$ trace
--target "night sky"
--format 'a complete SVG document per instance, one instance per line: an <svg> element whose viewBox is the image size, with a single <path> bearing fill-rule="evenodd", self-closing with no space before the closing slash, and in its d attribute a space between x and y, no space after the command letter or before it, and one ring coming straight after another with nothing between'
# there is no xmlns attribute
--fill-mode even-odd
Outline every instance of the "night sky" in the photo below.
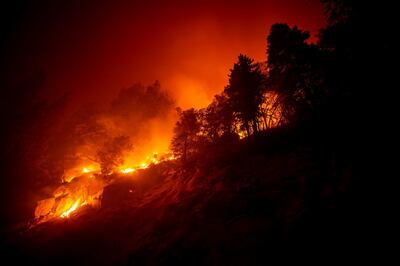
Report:
<svg viewBox="0 0 400 266"><path fill-rule="evenodd" d="M259 61L266 61L266 37L272 23L283 22L310 31L314 42L319 29L325 25L323 8L318 0L244 1L173 1L40 1L29 4L16 4L4 7L2 13L8 15L2 22L3 32L2 55L2 84L8 87L17 86L19 82L38 73L45 73L45 89L42 93L44 97L55 98L68 93L72 102L79 105L94 100L108 101L117 94L120 89L128 87L137 82L148 84L159 79L163 88L168 89L183 108L194 107L203 107L209 103L213 95L221 91L227 82L227 74L239 53L244 53Z"/></svg>

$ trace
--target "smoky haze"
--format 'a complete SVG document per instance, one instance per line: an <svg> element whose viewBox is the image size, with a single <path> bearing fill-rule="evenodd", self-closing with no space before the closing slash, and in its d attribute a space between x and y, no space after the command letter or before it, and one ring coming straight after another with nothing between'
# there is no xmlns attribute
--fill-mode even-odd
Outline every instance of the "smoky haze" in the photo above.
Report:
<svg viewBox="0 0 400 266"><path fill-rule="evenodd" d="M1 44L1 112L3 125L7 125L2 132L2 146L7 147L1 155L2 171L1 188L3 206L12 214L9 218L20 220L27 217L37 201L51 190L38 191L46 185L58 182L62 171L79 163L79 157L93 155L105 136L128 135L133 143L133 161L142 156L160 149L167 149L175 120L174 108L204 107L211 102L213 95L221 91L227 83L227 75L239 53L247 54L258 61L265 61L266 55L265 47L268 30L273 23L284 22L311 31L313 37L325 23L322 5L316 0L250 1L176 1L169 1L79 1L46 1L29 4L16 3L2 10L2 31L5 37ZM78 137L73 132L78 124L94 128L98 135ZM148 90L152 92L152 97L146 96Z"/></svg>
<svg viewBox="0 0 400 266"><path fill-rule="evenodd" d="M213 95L222 90L226 84L228 71L239 53L247 54L259 61L265 61L265 38L272 23L285 22L311 31L314 36L324 24L323 9L318 0L249 1L119 1L111 3L107 1L46 1L16 8L12 26L5 44L5 74L6 83L14 85L38 71L43 71L46 75L46 88L43 93L44 97L58 97L68 92L75 106L95 99L107 102L116 95L121 88L126 88L137 82L148 84L158 80L169 90L179 106L185 108L206 106L211 100Z"/></svg>
<svg viewBox="0 0 400 266"><path fill-rule="evenodd" d="M7 211L13 213L9 218L26 219L32 215L32 208L38 199L49 197L62 182L83 174L82 169L86 168L98 171L103 160L110 162L109 155L101 157L105 150L114 152L114 147L108 145L115 140L123 138L128 140L130 148L124 149L118 164L127 165L135 167L146 161L146 157L159 153L167 152L172 134L172 129L176 119L176 107L175 102L168 92L162 88L158 80L148 85L137 83L130 87L121 90L108 104L92 101L82 105L72 112L68 107L69 97L63 97L54 102L40 99L39 95L43 86L45 78L42 74L38 74L31 79L25 81L22 85L4 93L2 99L8 99L2 103L2 120L7 126L2 132L2 146L6 147L1 154L2 186L4 199L2 202ZM13 204L5 204L11 200Z"/></svg>

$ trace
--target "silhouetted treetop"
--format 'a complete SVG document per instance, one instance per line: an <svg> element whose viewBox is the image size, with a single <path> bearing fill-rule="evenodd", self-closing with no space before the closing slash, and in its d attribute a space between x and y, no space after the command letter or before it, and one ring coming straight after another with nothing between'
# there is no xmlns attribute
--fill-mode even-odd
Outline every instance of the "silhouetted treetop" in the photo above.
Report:
<svg viewBox="0 0 400 266"><path fill-rule="evenodd" d="M199 135L201 129L200 118L200 113L193 108L183 111L179 108L177 108L179 118L174 128L174 136L171 142L171 149L175 155L180 157L185 164L188 158L188 157L194 153L197 149L197 143Z"/></svg>
<svg viewBox="0 0 400 266"><path fill-rule="evenodd" d="M353 0L321 0L321 1L324 5L325 11L327 18L329 24L331 25L344 22L354 15L354 11L357 10L357 1Z"/></svg>
<svg viewBox="0 0 400 266"><path fill-rule="evenodd" d="M268 75L267 85L268 89L277 92L280 104L284 107L283 114L287 120L294 120L302 116L301 114L310 109L314 108L319 104L321 95L324 93L323 82L323 69L321 63L322 54L316 45L307 43L309 36L309 32L300 30L295 26L291 28L286 24L274 24L271 28L269 36L267 37L268 43L267 51Z"/></svg>
<svg viewBox="0 0 400 266"><path fill-rule="evenodd" d="M236 117L240 122L242 126L246 131L248 135L250 135L250 131L257 132L259 128L257 118L259 114L260 105L263 99L263 95L265 86L265 78L258 64L254 62L254 60L247 56L240 54L238 60L230 71L228 84L224 91L228 98L229 105Z"/></svg>
<svg viewBox="0 0 400 266"><path fill-rule="evenodd" d="M295 64L306 61L307 53L304 53L308 46L306 42L310 35L308 31L304 31L300 30L295 26L291 28L286 24L275 24L271 26L269 35L267 38L268 44L267 49L268 61L267 59L268 66L271 71L279 71L283 70L290 65Z"/></svg>
<svg viewBox="0 0 400 266"><path fill-rule="evenodd" d="M215 95L214 99L203 112L204 119L203 124L203 129L205 133L211 140L215 140L225 134L228 134L234 131L234 127L235 119L232 109L229 104L229 97L224 93L220 93L222 94Z"/></svg>

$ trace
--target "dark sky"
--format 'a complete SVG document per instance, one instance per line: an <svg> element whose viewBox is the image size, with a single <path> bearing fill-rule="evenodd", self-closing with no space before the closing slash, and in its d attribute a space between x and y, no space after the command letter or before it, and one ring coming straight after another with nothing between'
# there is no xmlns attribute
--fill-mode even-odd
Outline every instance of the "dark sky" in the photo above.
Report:
<svg viewBox="0 0 400 266"><path fill-rule="evenodd" d="M317 0L301 0L257 1L253 0L239 1L172 1L37 1L33 4L15 4L11 7L3 8L3 13L9 15L2 22L3 42L2 54L3 84L14 85L33 74L42 71L46 76L45 96L56 97L68 92L73 102L81 104L93 99L107 100L115 95L121 88L129 86L136 82L150 83L158 79L163 87L171 91L176 99L178 104L185 108L190 106L199 107L206 105L215 93L221 91L226 84L228 72L239 53L244 53L258 60L266 60L266 37L271 24L282 21L309 30L314 36L325 23L322 5Z"/></svg>

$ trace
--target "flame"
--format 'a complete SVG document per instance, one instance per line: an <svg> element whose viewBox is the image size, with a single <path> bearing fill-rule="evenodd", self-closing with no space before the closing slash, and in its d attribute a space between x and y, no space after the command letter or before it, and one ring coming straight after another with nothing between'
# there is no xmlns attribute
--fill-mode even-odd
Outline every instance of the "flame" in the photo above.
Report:
<svg viewBox="0 0 400 266"><path fill-rule="evenodd" d="M125 169L121 169L120 172L124 174L131 173L137 170L134 168L123 168Z"/></svg>
<svg viewBox="0 0 400 266"><path fill-rule="evenodd" d="M72 206L71 208L70 208L59 216L62 218L70 217L69 216L70 214L76 210L79 206L80 200L77 200Z"/></svg>
<svg viewBox="0 0 400 266"><path fill-rule="evenodd" d="M162 154L164 155L159 159L159 154L158 152L154 152L152 156L146 156L146 160L138 165L132 166L134 165L124 165L120 167L119 168L119 172L123 174L127 174L132 173L139 169L146 169L151 166L149 165L156 164L154 165L161 163L161 162L175 159L174 155L169 155L169 151Z"/></svg>
<svg viewBox="0 0 400 266"><path fill-rule="evenodd" d="M83 173L88 173L92 171L86 167L85 166L82 170Z"/></svg>
<svg viewBox="0 0 400 266"><path fill-rule="evenodd" d="M100 171L100 167L99 164L94 163L91 163L87 164L81 165L77 167L74 167L66 171L64 176L62 177L62 181L64 182L69 183L75 178L83 174L94 173L98 172Z"/></svg>
<svg viewBox="0 0 400 266"><path fill-rule="evenodd" d="M239 131L238 133L239 139L242 139L246 137L246 133L243 131Z"/></svg>
<svg viewBox="0 0 400 266"><path fill-rule="evenodd" d="M66 171L62 179L63 184L58 187L49 198L38 201L35 211L35 215L37 223L57 219L69 218L71 214L77 212L82 206L87 205L94 207L99 207L104 188L106 186L116 178L120 178L123 175L129 177L135 172L135 176L139 175L141 170L146 169L153 165L156 165L162 162L171 161L177 159L174 155L169 152L155 152L151 153L147 151L162 150L168 150L164 145L163 141L157 141L150 147L144 145L145 149L142 148L140 152L135 151L134 153L126 154L124 159L124 163L115 168L110 178L106 177L100 173L100 165L89 160ZM263 116L258 122L265 129L274 127L281 123L282 109L279 104L278 95L272 94L265 96L266 100L262 106L262 112ZM240 139L244 138L249 134L237 125L235 129ZM131 189L130 193L134 193Z"/></svg>
<svg viewBox="0 0 400 266"><path fill-rule="evenodd" d="M58 218L68 218L73 212L77 212L82 206L87 205L94 207L100 207L101 199L106 182L97 175L89 175L85 174L74 178L71 182L62 184L53 192L53 196L38 202L35 211L36 222L39 223L44 222Z"/></svg>
<svg viewBox="0 0 400 266"><path fill-rule="evenodd" d="M83 167L82 168L81 172L85 174L85 173L89 173L99 171L100 169L99 165L97 164L89 164L91 165L86 165Z"/></svg>
<svg viewBox="0 0 400 266"><path fill-rule="evenodd" d="M71 214L77 212L82 206L87 205L94 207L99 207L101 202L101 198L104 188L107 184L100 173L99 165L92 164L73 169L67 172L72 174L63 180L63 184L54 191L52 197L38 201L35 211L35 215L37 223L43 222L58 218L69 218ZM161 153L155 152L150 156L146 156L144 161L139 164L125 164L117 167L117 172L126 175L133 173L140 169L146 169L153 165L154 165L167 161L175 160L177 158L168 152Z"/></svg>

